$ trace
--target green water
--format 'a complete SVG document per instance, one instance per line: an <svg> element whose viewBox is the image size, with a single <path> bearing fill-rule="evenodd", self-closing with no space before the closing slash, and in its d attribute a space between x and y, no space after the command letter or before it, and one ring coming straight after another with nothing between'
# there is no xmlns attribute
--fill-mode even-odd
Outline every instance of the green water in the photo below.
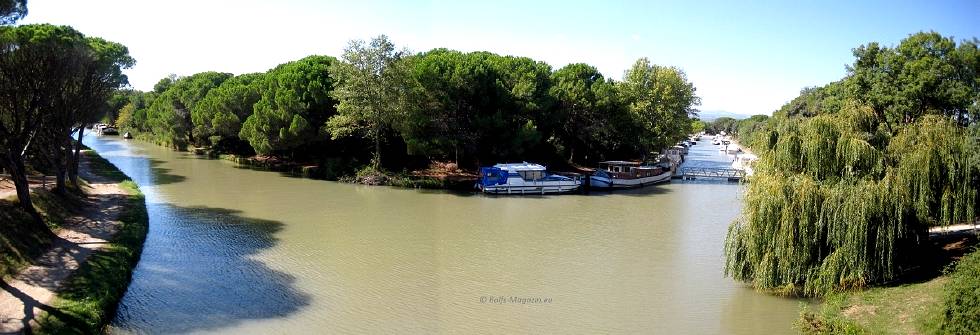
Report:
<svg viewBox="0 0 980 335"><path fill-rule="evenodd" d="M680 182L624 192L538 197L500 197L353 185L288 177L277 173L238 168L231 162L205 159L137 142L91 137L84 140L142 185L152 222L144 253L110 330L116 333L301 333L498 334L513 333L594 334L598 333L723 334L790 334L801 302L759 294L723 276L723 241L728 224L740 212L743 186L720 182ZM729 159L703 143L691 156L705 164L723 165Z"/></svg>

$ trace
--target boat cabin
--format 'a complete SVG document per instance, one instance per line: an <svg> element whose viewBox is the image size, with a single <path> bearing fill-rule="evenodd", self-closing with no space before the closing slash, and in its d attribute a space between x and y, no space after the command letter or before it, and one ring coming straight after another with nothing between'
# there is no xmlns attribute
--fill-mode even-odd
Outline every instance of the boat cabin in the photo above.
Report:
<svg viewBox="0 0 980 335"><path fill-rule="evenodd" d="M658 166L644 165L640 162L628 161L605 161L601 163L600 161L598 170L606 172L611 178L620 179L632 179L650 177L658 175L664 172L665 168Z"/></svg>

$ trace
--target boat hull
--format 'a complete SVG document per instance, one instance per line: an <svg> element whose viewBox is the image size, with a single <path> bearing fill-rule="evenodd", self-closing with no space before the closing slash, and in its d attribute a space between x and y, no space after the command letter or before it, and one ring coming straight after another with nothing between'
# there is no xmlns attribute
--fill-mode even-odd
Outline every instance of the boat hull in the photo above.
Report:
<svg viewBox="0 0 980 335"><path fill-rule="evenodd" d="M603 189L617 189L636 188L670 181L671 177L671 171L666 171L657 175L641 178L629 179L609 178L597 176L590 176L590 185L592 188Z"/></svg>
<svg viewBox="0 0 980 335"><path fill-rule="evenodd" d="M531 183L523 185L490 185L482 187L482 192L490 194L532 195L539 194L555 194L572 192L580 188L581 184L577 182L564 182L560 183L543 183L535 184Z"/></svg>

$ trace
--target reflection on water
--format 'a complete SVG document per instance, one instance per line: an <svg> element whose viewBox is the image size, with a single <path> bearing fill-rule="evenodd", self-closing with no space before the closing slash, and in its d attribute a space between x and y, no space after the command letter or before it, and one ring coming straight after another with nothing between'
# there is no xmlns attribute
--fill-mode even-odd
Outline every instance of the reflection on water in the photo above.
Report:
<svg viewBox="0 0 980 335"><path fill-rule="evenodd" d="M710 333L748 334L790 332L799 302L758 294L722 276L723 242L728 223L740 212L742 185L724 182L680 181L637 190L545 197L500 197L353 185L286 177L276 173L231 168L233 163L178 153L143 143L89 137L84 141L135 179L146 193L152 224L142 259L112 327L114 332L161 333L207 332L238 333ZM728 165L731 160L703 141L688 156L704 164ZM549 299L547 303L522 304L510 302L509 297Z"/></svg>

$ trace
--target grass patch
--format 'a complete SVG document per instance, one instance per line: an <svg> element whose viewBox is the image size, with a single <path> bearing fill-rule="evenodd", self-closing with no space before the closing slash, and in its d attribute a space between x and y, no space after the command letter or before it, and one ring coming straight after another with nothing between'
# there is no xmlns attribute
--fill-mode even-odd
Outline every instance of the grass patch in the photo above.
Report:
<svg viewBox="0 0 980 335"><path fill-rule="evenodd" d="M933 315L939 310L943 287L948 280L944 276L924 282L890 287L878 287L856 292L836 294L826 297L819 311L813 312L805 310L797 324L804 334L904 334L929 333L929 323Z"/></svg>
<svg viewBox="0 0 980 335"><path fill-rule="evenodd" d="M129 284L133 268L139 259L148 228L148 220L144 197L135 183L127 178L113 166L93 152L88 152L90 168L99 176L113 180L120 180L120 187L130 193L124 210L117 218L122 223L117 234L110 244L89 256L85 263L69 278L55 300L52 304L53 310L48 311L38 319L39 328L34 330L36 334L84 334L101 333L114 315L119 303Z"/></svg>
<svg viewBox="0 0 980 335"><path fill-rule="evenodd" d="M826 297L818 311L804 310L797 325L803 334L980 334L980 252L973 250L945 269L944 275L921 282L888 287L877 287L862 291L834 294Z"/></svg>

